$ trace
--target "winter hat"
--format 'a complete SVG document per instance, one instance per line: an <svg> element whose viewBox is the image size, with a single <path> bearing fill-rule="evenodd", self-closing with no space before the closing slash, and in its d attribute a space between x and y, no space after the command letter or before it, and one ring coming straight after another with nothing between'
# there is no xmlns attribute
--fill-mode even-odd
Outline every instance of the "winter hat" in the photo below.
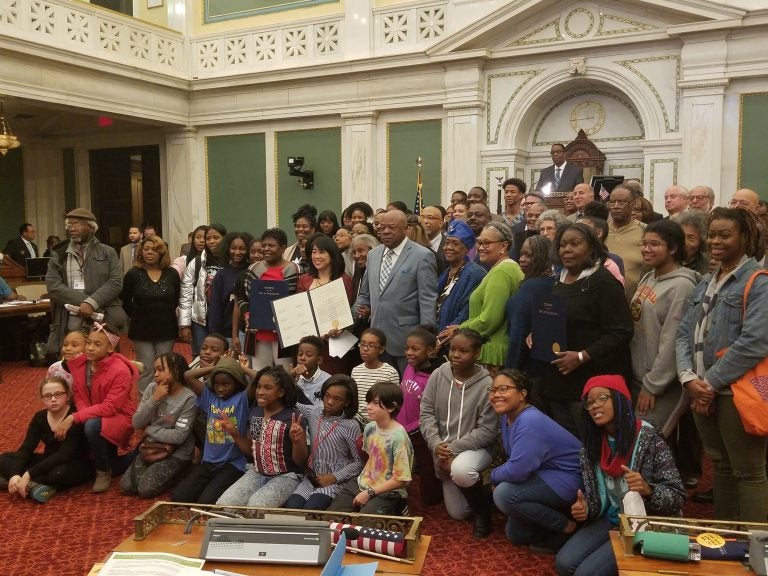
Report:
<svg viewBox="0 0 768 576"><path fill-rule="evenodd" d="M599 387L617 391L631 402L631 395L628 389L624 378L619 375L601 375L590 378L586 383L582 395L582 399L586 397L590 390L594 388Z"/></svg>
<svg viewBox="0 0 768 576"><path fill-rule="evenodd" d="M247 382L243 368L237 360L227 357L221 357L210 374L210 382L213 384L215 377L218 373L223 373L229 376L243 388L247 388Z"/></svg>
<svg viewBox="0 0 768 576"><path fill-rule="evenodd" d="M452 220L449 225L446 233L446 237L453 237L459 239L470 251L475 245L476 239L473 231L464 221L458 220Z"/></svg>

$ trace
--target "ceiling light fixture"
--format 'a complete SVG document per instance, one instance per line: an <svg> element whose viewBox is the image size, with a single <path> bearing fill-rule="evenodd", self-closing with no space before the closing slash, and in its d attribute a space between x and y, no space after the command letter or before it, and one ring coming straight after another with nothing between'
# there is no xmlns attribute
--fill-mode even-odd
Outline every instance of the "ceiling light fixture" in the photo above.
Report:
<svg viewBox="0 0 768 576"><path fill-rule="evenodd" d="M13 134L8 126L4 112L3 102L0 100L0 155L5 156L9 150L20 147L21 143L17 137Z"/></svg>

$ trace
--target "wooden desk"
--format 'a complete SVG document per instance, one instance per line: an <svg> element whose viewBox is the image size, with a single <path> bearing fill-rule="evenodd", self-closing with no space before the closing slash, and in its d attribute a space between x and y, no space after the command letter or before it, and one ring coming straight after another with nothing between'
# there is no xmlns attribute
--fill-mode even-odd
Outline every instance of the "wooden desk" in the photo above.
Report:
<svg viewBox="0 0 768 576"><path fill-rule="evenodd" d="M662 575L685 576L748 576L755 573L748 566L736 561L703 560L696 562L678 562L648 558L641 555L626 555L621 537L617 531L611 531L610 535L613 552L617 561L619 576L657 576Z"/></svg>
<svg viewBox="0 0 768 576"><path fill-rule="evenodd" d="M204 526L195 523L190 534L183 534L184 526L179 524L161 524L156 527L142 540L135 540L133 536L127 538L113 549L114 551L127 552L163 552L198 558L205 530ZM216 562L206 561L204 570L222 569L247 575L256 575L273 576L278 573L282 576L318 576L323 568L319 566L312 566L273 564L260 564L229 562ZM379 563L378 570L393 576L421 574L431 537L422 535L416 550L415 562L411 564L388 560L347 552L344 559L344 564L357 564L375 562Z"/></svg>
<svg viewBox="0 0 768 576"><path fill-rule="evenodd" d="M30 318L30 314L47 314L51 308L50 301L41 301L32 304L4 305L0 306L0 360L13 361L29 360L30 356L30 343L39 341L44 342L48 339L48 327L49 321L46 317Z"/></svg>
<svg viewBox="0 0 768 576"><path fill-rule="evenodd" d="M38 313L46 313L50 311L51 307L50 301L41 301L30 304L22 304L0 305L0 319L18 317Z"/></svg>

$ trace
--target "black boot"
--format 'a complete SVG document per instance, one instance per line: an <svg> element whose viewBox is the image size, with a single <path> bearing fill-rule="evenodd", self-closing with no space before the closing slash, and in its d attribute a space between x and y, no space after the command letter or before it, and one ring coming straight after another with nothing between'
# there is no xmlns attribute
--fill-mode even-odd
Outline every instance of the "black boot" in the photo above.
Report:
<svg viewBox="0 0 768 576"><path fill-rule="evenodd" d="M492 526L491 516L492 510L490 501L483 489L482 480L471 487L465 488L459 488L473 512L473 538L482 539L487 537L491 534Z"/></svg>

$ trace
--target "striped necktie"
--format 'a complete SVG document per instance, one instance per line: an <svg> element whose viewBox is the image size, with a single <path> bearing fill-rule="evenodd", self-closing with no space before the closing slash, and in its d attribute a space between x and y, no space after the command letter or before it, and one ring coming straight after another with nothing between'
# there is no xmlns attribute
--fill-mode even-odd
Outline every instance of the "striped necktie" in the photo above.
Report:
<svg viewBox="0 0 768 576"><path fill-rule="evenodd" d="M380 275L380 292L382 292L386 284L392 270L393 264L394 255L394 251L389 248L383 258L382 263Z"/></svg>
<svg viewBox="0 0 768 576"><path fill-rule="evenodd" d="M554 185L555 191L558 189L561 177L561 168L556 166L554 180Z"/></svg>

